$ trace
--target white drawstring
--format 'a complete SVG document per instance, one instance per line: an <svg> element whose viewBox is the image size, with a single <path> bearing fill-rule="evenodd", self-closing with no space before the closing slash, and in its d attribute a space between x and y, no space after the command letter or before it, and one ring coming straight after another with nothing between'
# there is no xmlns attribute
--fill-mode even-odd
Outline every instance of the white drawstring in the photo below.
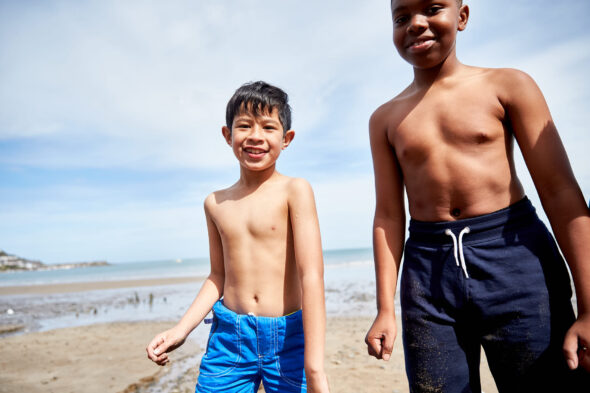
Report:
<svg viewBox="0 0 590 393"><path fill-rule="evenodd" d="M465 227L460 231L459 235L458 240L450 229L445 229L445 234L451 237L453 241L453 245L454 257L456 261L456 265L461 267L464 273L466 278L469 278L464 257L462 239L465 234L470 232L470 227Z"/></svg>

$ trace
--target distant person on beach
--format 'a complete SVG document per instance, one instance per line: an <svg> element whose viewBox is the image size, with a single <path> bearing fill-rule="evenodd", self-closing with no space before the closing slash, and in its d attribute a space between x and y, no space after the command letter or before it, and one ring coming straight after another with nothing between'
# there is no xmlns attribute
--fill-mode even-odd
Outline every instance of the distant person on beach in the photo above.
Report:
<svg viewBox="0 0 590 393"><path fill-rule="evenodd" d="M590 392L588 381L590 334L590 215L541 91L527 74L513 69L491 69L468 66L457 61L455 46L457 32L466 29L470 9L459 0L392 0L393 42L401 57L413 66L414 78L406 89L374 111L369 123L376 191L376 207L373 229L378 314L366 337L369 354L380 359L389 360L396 334L394 298L405 238L404 188L409 202L409 238L406 242L400 292L406 370L411 392L480 392L479 364L482 345L499 392ZM553 239L525 194L514 167L513 148L515 139L520 148L554 232L573 275L577 297L577 320L571 305L571 288L567 268Z"/></svg>
<svg viewBox="0 0 590 393"><path fill-rule="evenodd" d="M233 186L208 195L204 204L209 237L211 271L189 309L176 326L155 336L146 348L149 359L160 365L168 363L167 353L182 345L188 335L213 309L213 320L206 352L201 361L196 392L256 392L262 380L266 392L329 392L324 366L325 326L326 322L325 312L322 247L313 191L307 181L282 175L275 168L279 155L292 141L295 134L291 127L291 113L287 94L278 88L260 81L240 86L227 104L226 125L222 127L223 136L240 163L240 178Z"/></svg>

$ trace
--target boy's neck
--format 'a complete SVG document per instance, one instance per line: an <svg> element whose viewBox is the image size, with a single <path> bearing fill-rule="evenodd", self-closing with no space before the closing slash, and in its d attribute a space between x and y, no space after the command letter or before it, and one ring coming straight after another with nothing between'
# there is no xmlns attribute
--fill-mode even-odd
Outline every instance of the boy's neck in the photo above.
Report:
<svg viewBox="0 0 590 393"><path fill-rule="evenodd" d="M416 88L426 88L431 86L438 81L439 81L453 75L459 71L464 65L459 62L453 50L445 60L435 67L429 68L418 68L414 67L414 79L413 83Z"/></svg>
<svg viewBox="0 0 590 393"><path fill-rule="evenodd" d="M240 185L248 188L255 187L259 186L273 177L279 173L276 171L276 167L277 166L273 165L266 169L259 171L254 171L246 169L242 167L240 169L240 178L238 182Z"/></svg>

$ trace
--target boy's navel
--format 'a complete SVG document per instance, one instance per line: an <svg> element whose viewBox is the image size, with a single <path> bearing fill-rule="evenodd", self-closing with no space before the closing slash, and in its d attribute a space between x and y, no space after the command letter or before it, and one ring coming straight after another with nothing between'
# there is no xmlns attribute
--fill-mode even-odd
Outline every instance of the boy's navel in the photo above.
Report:
<svg viewBox="0 0 590 393"><path fill-rule="evenodd" d="M457 216L458 218L461 214L461 210L458 208L453 208L451 211L451 215L456 218Z"/></svg>

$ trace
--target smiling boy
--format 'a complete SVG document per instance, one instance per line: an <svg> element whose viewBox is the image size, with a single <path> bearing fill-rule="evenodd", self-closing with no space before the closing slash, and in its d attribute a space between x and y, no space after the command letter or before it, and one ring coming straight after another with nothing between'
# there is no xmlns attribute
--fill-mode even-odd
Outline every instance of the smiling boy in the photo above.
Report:
<svg viewBox="0 0 590 393"><path fill-rule="evenodd" d="M366 338L369 355L389 360L396 334L394 298L401 258L405 251L401 285L402 324L407 373L411 392L480 392L479 370L480 348L484 348L493 375L500 392L571 392L588 390L587 374L577 366L590 369L590 356L585 352L590 343L590 216L541 91L527 74L513 69L490 69L467 66L457 60L455 48L456 33L466 28L470 9L459 0L395 0L391 1L394 44L401 57L413 66L414 80L403 92L374 111L369 124L376 189L376 207L373 230L378 314ZM570 301L571 291L568 273L554 240L536 214L516 174L512 150L516 139L563 253L571 269L577 294L578 316L576 320ZM405 227L404 188L407 194L410 215L409 236L404 249Z"/></svg>
<svg viewBox="0 0 590 393"><path fill-rule="evenodd" d="M213 308L214 317L206 352L201 362L196 392L256 392L262 380L266 392L329 392L324 367L325 313L322 251L318 221L312 189L305 180L285 176L276 171L276 162L281 152L294 139L287 93L262 81L240 86L228 103L223 135L240 164L240 178L233 186L213 193L206 198L205 211L209 236L211 271L191 306L176 326L156 336L147 347L148 357L161 366L168 362L167 352L177 348Z"/></svg>

